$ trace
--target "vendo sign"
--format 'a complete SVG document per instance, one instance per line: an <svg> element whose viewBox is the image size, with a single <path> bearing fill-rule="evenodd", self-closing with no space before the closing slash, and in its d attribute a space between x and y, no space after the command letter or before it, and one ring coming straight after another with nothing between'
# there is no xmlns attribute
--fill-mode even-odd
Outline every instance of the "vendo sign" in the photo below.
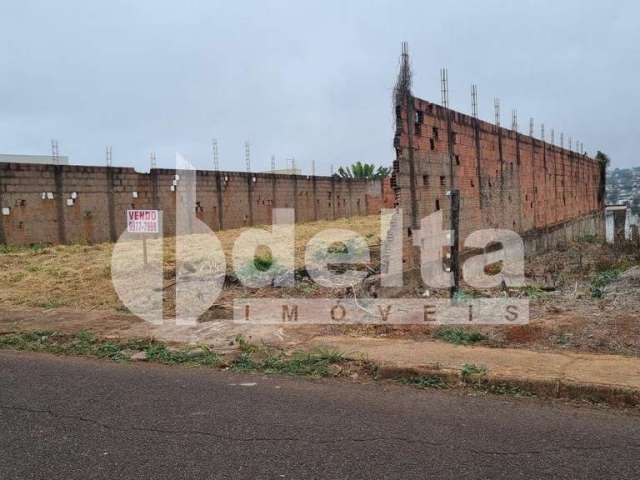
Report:
<svg viewBox="0 0 640 480"><path fill-rule="evenodd" d="M130 233L159 233L159 221L160 215L158 210L127 210L127 231Z"/></svg>

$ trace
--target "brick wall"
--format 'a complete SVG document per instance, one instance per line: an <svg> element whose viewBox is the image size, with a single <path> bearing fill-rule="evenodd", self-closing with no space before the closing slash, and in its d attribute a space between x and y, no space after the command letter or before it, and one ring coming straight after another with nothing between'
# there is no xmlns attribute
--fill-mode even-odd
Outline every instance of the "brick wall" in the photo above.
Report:
<svg viewBox="0 0 640 480"><path fill-rule="evenodd" d="M175 233L176 194L171 188L177 171L169 169L154 169L149 173L139 173L131 168L118 168L0 163L0 206L11 209L9 215L0 215L0 243L23 245L39 243L92 243L115 240L126 228L125 215L126 209L158 209L163 211L164 229L167 236ZM295 208L297 222L332 219L377 213L381 205L382 185L377 181L344 180L339 178L259 173L196 171L196 215L213 230L227 229L252 225L271 224L273 208Z"/></svg>
<svg viewBox="0 0 640 480"><path fill-rule="evenodd" d="M416 264L418 252L409 246L411 231L419 227L420 219L438 210L442 210L445 220L444 228L449 228L450 214L450 199L446 193L456 188L460 193L460 248L468 233L483 228L513 229L527 239L577 220L597 216L604 206L602 194L603 178L600 165L589 157L477 119L412 96L406 101L397 101L395 139L396 157L392 182L396 195L396 205L402 208L406 251L414 251L405 261ZM602 221L580 223L591 226L600 234Z"/></svg>

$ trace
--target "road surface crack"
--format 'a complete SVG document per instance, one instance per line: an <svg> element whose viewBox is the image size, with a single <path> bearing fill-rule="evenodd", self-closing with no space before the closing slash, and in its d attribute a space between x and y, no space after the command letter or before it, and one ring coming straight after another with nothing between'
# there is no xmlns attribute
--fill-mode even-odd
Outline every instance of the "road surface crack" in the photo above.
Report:
<svg viewBox="0 0 640 480"><path fill-rule="evenodd" d="M357 443L362 442L375 442L394 441L412 444L422 444L434 447L443 447L448 444L429 441L421 439L413 439L396 436L388 436L357 438L351 438L337 437L330 439L314 439L294 437L235 437L227 435L217 434L212 432L199 430L179 430L145 427L121 427L112 425L82 416L57 413L49 409L35 409L26 407L5 405L0 405L0 409L20 411L37 414L45 414L57 419L73 420L93 424L108 430L117 431L129 431L153 433L172 435L192 435L205 436L231 442L303 442L317 444L328 444L353 442Z"/></svg>
<svg viewBox="0 0 640 480"><path fill-rule="evenodd" d="M174 436L183 435L194 435L214 438L222 441L235 442L301 442L321 445L326 444L379 442L400 442L410 444L418 444L433 447L439 447L460 448L447 443L430 441L423 439L407 438L399 436L377 436L357 438L334 437L330 439L314 439L289 436L277 437L273 436L265 437L237 437L200 430L180 430L146 427L120 427L83 416L58 413L48 409L36 409L27 407L6 405L0 405L0 409L20 411L36 414L45 414L57 419L73 420L92 424L111 431L123 431L161 434ZM490 450L470 448L461 448L475 454L500 456L541 455L551 453L555 451L597 451L623 449L640 449L640 444L626 444L624 445L602 445L593 447L573 445L561 445L546 449L505 451L501 450Z"/></svg>

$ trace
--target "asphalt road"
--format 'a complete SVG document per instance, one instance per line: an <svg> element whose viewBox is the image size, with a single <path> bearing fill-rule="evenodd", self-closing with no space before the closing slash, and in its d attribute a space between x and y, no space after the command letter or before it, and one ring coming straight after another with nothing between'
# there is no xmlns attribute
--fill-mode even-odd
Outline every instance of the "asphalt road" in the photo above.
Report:
<svg viewBox="0 0 640 480"><path fill-rule="evenodd" d="M595 478L640 479L640 418L617 412L545 404L540 401L472 397L450 392L422 391L406 387L235 374L210 370L146 365L121 365L105 362L0 351L0 479L32 479L148 478L159 479L234 478L317 478L338 479L483 478L490 479Z"/></svg>

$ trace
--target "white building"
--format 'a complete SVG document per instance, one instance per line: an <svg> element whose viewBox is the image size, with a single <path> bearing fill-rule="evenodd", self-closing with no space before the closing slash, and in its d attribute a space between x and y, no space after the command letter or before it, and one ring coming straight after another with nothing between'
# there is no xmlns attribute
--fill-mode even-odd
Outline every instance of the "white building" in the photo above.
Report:
<svg viewBox="0 0 640 480"><path fill-rule="evenodd" d="M605 230L607 243L614 244L624 240L628 241L633 239L633 227L638 227L638 216L632 214L628 205L608 205L605 209Z"/></svg>

